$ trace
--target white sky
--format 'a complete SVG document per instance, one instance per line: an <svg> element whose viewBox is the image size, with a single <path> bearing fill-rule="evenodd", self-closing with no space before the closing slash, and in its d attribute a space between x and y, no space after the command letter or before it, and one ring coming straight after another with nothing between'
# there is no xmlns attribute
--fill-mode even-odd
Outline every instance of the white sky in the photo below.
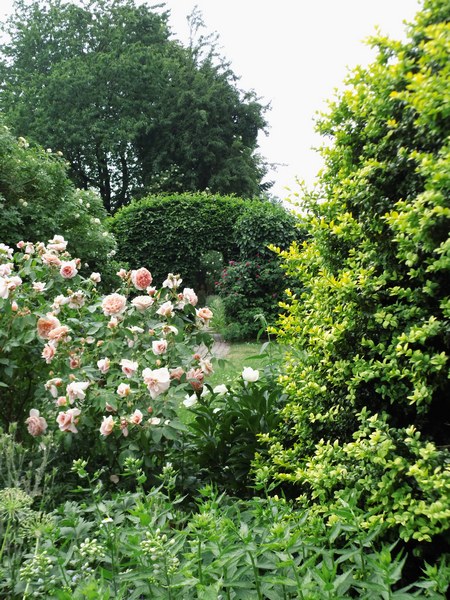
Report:
<svg viewBox="0 0 450 600"><path fill-rule="evenodd" d="M396 39L404 37L405 29L403 21L411 21L421 5L418 0L166 0L166 7L172 11L171 23L175 36L186 43L188 35L186 18L196 4L201 11L208 32L217 31L222 54L231 61L233 71L241 78L239 84L245 90L254 89L264 104L271 102L271 109L266 115L270 128L267 136L260 136L260 152L270 163L285 163L267 177L276 181L271 193L283 198L289 194L286 187L296 190L296 178L311 184L321 166L320 156L311 149L320 145L320 137L314 134L314 112L325 109L325 101L331 98L336 87L341 87L348 68L369 63L373 57L371 50L361 42L379 26L382 32ZM12 0L0 0L0 19L11 10ZM148 2L152 6L157 0Z"/></svg>

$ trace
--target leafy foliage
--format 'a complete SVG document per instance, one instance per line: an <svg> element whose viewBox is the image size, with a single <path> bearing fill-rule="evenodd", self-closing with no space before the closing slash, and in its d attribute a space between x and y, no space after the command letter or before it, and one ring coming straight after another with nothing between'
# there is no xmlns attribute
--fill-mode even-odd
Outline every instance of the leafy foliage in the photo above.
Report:
<svg viewBox="0 0 450 600"><path fill-rule="evenodd" d="M348 78L348 87L330 106L329 114L319 120L319 130L335 142L324 150L326 167L321 178L323 198L307 197L309 240L281 253L287 274L298 279L302 293L291 293L278 327L279 341L289 348L281 381L290 399L283 412L285 422L269 441L270 460L260 462L261 472L305 495L304 500L337 515L336 499L355 491L358 505L368 513L362 526L370 530L373 524L383 522L383 535L436 542L436 553L447 551L450 509L448 436L450 423L448 361L450 347L448 297L450 191L449 187L448 104L450 32L450 6L437 0L428 0L409 31L410 39L402 44L378 37L371 41L378 49L377 61L367 69L358 69Z"/></svg>
<svg viewBox="0 0 450 600"><path fill-rule="evenodd" d="M35 242L52 238L56 230L64 235L69 242L77 247L78 255L83 263L89 263L92 270L106 270L107 255L115 250L115 241L104 227L103 222L106 215L100 199L94 192L76 190L67 175L67 164L57 153L46 151L38 146L30 146L26 139L14 137L6 126L0 126L0 208L2 216L0 223L0 239L7 244L14 244L21 240Z"/></svg>
<svg viewBox="0 0 450 600"><path fill-rule="evenodd" d="M306 233L299 228L299 223L296 217L281 206L265 202L248 204L236 220L234 227L234 235L239 252L237 260L230 261L224 269L216 286L218 293L223 299L228 326L224 334L227 340L255 339L261 328L261 318L267 323L274 324L279 312L279 303L284 297L284 289L295 282L288 282L277 257L269 245L285 249L295 240L302 240Z"/></svg>
<svg viewBox="0 0 450 600"><path fill-rule="evenodd" d="M224 260L230 260L238 251L233 229L237 214L242 211L245 203L242 199L229 196L216 196L204 193L196 194L187 193L164 196L151 196L135 202L116 213L109 223L116 237L118 246L118 259L129 263L131 267L142 265L151 265L155 280L159 281L170 271L183 274L186 285L191 285L200 291L205 285L204 255L211 251L220 252ZM249 202L259 204L258 200Z"/></svg>
<svg viewBox="0 0 450 600"><path fill-rule="evenodd" d="M4 28L10 39L2 46L2 86L0 105L10 123L19 134L63 152L71 166L71 174L80 189L98 188L108 212L127 203L137 194L209 189L214 192L235 193L250 197L259 194L266 185L260 184L266 169L264 163L256 153L258 132L265 128L264 109L253 92L241 93L235 83L236 77L224 60L219 57L214 43L208 46L206 37L186 48L171 38L166 11L127 0L90 0L81 6L59 0L41 1L30 3L21 0L15 4L16 10ZM193 29L202 27L198 17Z"/></svg>

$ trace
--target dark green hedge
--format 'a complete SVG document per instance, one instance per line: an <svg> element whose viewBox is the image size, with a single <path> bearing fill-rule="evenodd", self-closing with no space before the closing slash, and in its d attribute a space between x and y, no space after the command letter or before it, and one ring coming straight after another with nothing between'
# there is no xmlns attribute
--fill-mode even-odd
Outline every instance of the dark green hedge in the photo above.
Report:
<svg viewBox="0 0 450 600"><path fill-rule="evenodd" d="M219 196L203 193L193 194L188 193L158 197L152 196L133 202L116 213L109 223L117 239L119 261L127 261L132 269L145 265L152 273L159 285L169 271L182 275L184 285L198 288L203 282L200 263L201 255L210 250L221 251L225 262L236 257L239 251L233 233L234 224L247 204L261 204L260 200L244 200L231 196Z"/></svg>

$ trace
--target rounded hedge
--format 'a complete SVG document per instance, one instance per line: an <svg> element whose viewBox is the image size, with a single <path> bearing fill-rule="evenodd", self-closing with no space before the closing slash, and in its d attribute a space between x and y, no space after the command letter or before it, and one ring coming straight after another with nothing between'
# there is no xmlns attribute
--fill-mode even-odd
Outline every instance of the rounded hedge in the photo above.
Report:
<svg viewBox="0 0 450 600"><path fill-rule="evenodd" d="M117 239L119 260L127 262L132 269L143 265L149 268L158 282L170 271L175 271L183 277L185 284L198 288L204 286L205 278L202 267L202 256L213 250L221 253L224 263L243 256L252 239L254 247L263 250L266 243L278 243L280 235L271 239L268 230L277 219L282 220L283 216L288 214L284 209L260 200L244 200L231 196L220 196L203 193L193 194L188 193L165 196L150 196L134 202L118 211L110 221L111 228ZM268 225L264 227L262 237L257 231L266 220ZM245 232L240 225L241 217L245 222ZM264 214L270 215L270 220L265 219ZM294 223L294 217L288 216Z"/></svg>

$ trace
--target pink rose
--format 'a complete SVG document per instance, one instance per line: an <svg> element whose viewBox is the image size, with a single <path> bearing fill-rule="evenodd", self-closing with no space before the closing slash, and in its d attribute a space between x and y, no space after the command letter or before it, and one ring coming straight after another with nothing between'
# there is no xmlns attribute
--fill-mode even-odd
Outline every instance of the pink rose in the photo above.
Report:
<svg viewBox="0 0 450 600"><path fill-rule="evenodd" d="M90 276L90 280L94 283L100 283L101 279L101 277L100 273L96 272L92 272Z"/></svg>
<svg viewBox="0 0 450 600"><path fill-rule="evenodd" d="M184 288L182 296L185 301L195 307L198 302L198 298L193 289L189 288Z"/></svg>
<svg viewBox="0 0 450 600"><path fill-rule="evenodd" d="M31 409L29 415L30 415L26 421L28 427L28 431L31 435L35 437L41 435L46 431L47 427L47 423L45 419L41 417L39 411L35 409Z"/></svg>
<svg viewBox="0 0 450 600"><path fill-rule="evenodd" d="M48 380L45 384L45 389L49 391L53 398L56 398L58 395L58 390L57 388L61 386L63 384L63 380L60 378L55 378Z"/></svg>
<svg viewBox="0 0 450 600"><path fill-rule="evenodd" d="M163 283L163 287L170 289L176 289L182 283L182 279L181 279L179 274L174 275L173 273L169 273L166 279Z"/></svg>
<svg viewBox="0 0 450 600"><path fill-rule="evenodd" d="M66 249L67 245L67 241L65 241L64 237L59 235L55 235L53 239L48 241L50 242L47 245L47 249L59 252L64 252Z"/></svg>
<svg viewBox="0 0 450 600"><path fill-rule="evenodd" d="M19 306L17 302L16 301L12 301L11 305L11 309L13 312L17 312L19 308Z"/></svg>
<svg viewBox="0 0 450 600"><path fill-rule="evenodd" d="M152 350L155 355L160 355L165 354L167 350L168 344L166 340L157 340L152 342Z"/></svg>
<svg viewBox="0 0 450 600"><path fill-rule="evenodd" d="M138 363L134 361L131 361L127 359L123 359L120 361L120 365L122 368L122 372L129 378L131 378L134 374L138 368Z"/></svg>
<svg viewBox="0 0 450 600"><path fill-rule="evenodd" d="M85 391L89 386L91 382L75 382L75 381L67 385L66 390L67 395L71 404L77 399L84 400L85 396L86 396Z"/></svg>
<svg viewBox="0 0 450 600"><path fill-rule="evenodd" d="M143 290L150 286L153 280L151 273L145 268L143 267L137 270L133 270L131 273L131 280L136 289Z"/></svg>
<svg viewBox="0 0 450 600"><path fill-rule="evenodd" d="M196 313L197 317L206 324L208 324L210 320L211 320L213 316L213 312L207 307L204 308L198 309L197 308Z"/></svg>
<svg viewBox="0 0 450 600"><path fill-rule="evenodd" d="M101 434L102 435L106 437L112 433L115 423L113 418L112 416L108 416L108 417L104 416L103 421L101 425L99 430Z"/></svg>
<svg viewBox="0 0 450 600"><path fill-rule="evenodd" d="M104 358L97 361L97 366L101 373L105 374L106 373L107 373L110 367L110 359L108 358Z"/></svg>
<svg viewBox="0 0 450 600"><path fill-rule="evenodd" d="M78 272L77 267L76 261L74 260L70 260L72 261L67 261L61 262L60 269L60 274L63 278L68 279L75 277Z"/></svg>
<svg viewBox="0 0 450 600"><path fill-rule="evenodd" d="M56 350L54 344L50 343L49 343L45 345L41 355L43 359L45 359L46 363L49 364L51 363L56 353Z"/></svg>
<svg viewBox="0 0 450 600"><path fill-rule="evenodd" d="M38 336L44 339L49 339L49 334L52 330L61 326L60 321L54 316L49 312L46 317L42 317L38 319L37 326L37 330Z"/></svg>
<svg viewBox="0 0 450 600"><path fill-rule="evenodd" d="M77 408L72 408L64 412L60 412L57 417L56 420L58 424L61 431L69 431L73 433L78 433L76 426L78 424L80 412L82 412Z"/></svg>
<svg viewBox="0 0 450 600"><path fill-rule="evenodd" d="M143 418L143 413L138 409L136 409L130 418L130 423L132 423L136 425L138 425L142 422Z"/></svg>
<svg viewBox="0 0 450 600"><path fill-rule="evenodd" d="M123 280L126 280L128 277L128 273L125 269L121 268L116 274L118 276Z"/></svg>
<svg viewBox="0 0 450 600"><path fill-rule="evenodd" d="M105 316L110 316L119 314L123 313L126 307L126 297L118 293L114 293L105 297L102 302L102 309Z"/></svg>
<svg viewBox="0 0 450 600"><path fill-rule="evenodd" d="M146 368L142 373L143 378L153 400L154 399L169 388L170 384L170 374L167 368L164 367L159 369L153 370Z"/></svg>
<svg viewBox="0 0 450 600"><path fill-rule="evenodd" d="M13 263L6 263L4 264L0 264L0 276L2 277L6 277L10 275L11 275L14 266Z"/></svg>
<svg viewBox="0 0 450 600"><path fill-rule="evenodd" d="M125 383L120 383L117 389L117 394L122 397L126 397L130 395L131 394L131 390L130 385Z"/></svg>
<svg viewBox="0 0 450 600"><path fill-rule="evenodd" d="M66 338L69 331L69 327L63 325L62 326L56 327L50 330L48 335L48 339L53 341L54 343L58 343Z"/></svg>
<svg viewBox="0 0 450 600"><path fill-rule="evenodd" d="M136 309L140 311L144 311L150 307L154 302L154 299L150 296L136 296L131 302L131 303Z"/></svg>
<svg viewBox="0 0 450 600"><path fill-rule="evenodd" d="M46 286L47 285L43 282L34 282L33 285L33 290L39 292L37 293L42 293L44 290Z"/></svg>
<svg viewBox="0 0 450 600"><path fill-rule="evenodd" d="M160 306L160 308L155 312L161 316L168 317L172 317L174 314L174 309L173 304L169 301L168 301L164 303Z"/></svg>
<svg viewBox="0 0 450 600"><path fill-rule="evenodd" d="M184 370L180 367L179 367L172 369L170 372L170 378L179 381L184 373Z"/></svg>
<svg viewBox="0 0 450 600"><path fill-rule="evenodd" d="M61 396L57 398L55 402L58 407L66 406L67 404L67 399L65 396Z"/></svg>
<svg viewBox="0 0 450 600"><path fill-rule="evenodd" d="M213 367L210 361L206 359L201 359L200 362L200 367L205 375L208 375L213 373L214 371Z"/></svg>
<svg viewBox="0 0 450 600"><path fill-rule="evenodd" d="M201 369L197 368L198 369L192 369L186 373L186 377L192 387L195 391L199 391L203 388L204 374Z"/></svg>
<svg viewBox="0 0 450 600"><path fill-rule="evenodd" d="M42 262L48 266L54 266L58 267L62 265L60 258L52 253L48 252L49 253L45 253L41 256Z"/></svg>

